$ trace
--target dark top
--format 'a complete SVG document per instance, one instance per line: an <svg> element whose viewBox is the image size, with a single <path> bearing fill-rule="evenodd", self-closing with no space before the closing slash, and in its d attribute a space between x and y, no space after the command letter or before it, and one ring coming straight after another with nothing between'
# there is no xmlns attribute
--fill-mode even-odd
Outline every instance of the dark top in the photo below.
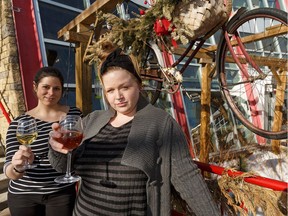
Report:
<svg viewBox="0 0 288 216"><path fill-rule="evenodd" d="M109 124L108 124L94 137L85 143L86 147L81 157L75 161L75 172L82 177L81 188L74 211L74 216L91 215L105 215L109 216L116 215L135 215L144 216L146 211L146 185L147 177L141 170L128 166L124 166L120 164L122 156L127 144L127 140L132 123L131 121L119 127L116 128ZM86 201L88 200L93 200L93 203Z"/></svg>
<svg viewBox="0 0 288 216"><path fill-rule="evenodd" d="M220 213L197 166L193 161L190 155L187 142L184 134L178 123L166 112L149 104L141 95L137 105L137 112L133 119L132 124L128 138L128 142L121 160L122 165L133 167L143 171L148 177L146 184L147 204L146 216L164 216L171 215L171 186L172 184L196 215L200 216L218 216ZM96 136L115 114L113 109L102 111L96 111L89 114L83 119L84 135L83 144L76 149L73 154L74 158L81 158L82 154L86 147L86 141ZM66 154L59 153L50 148L49 157L51 163L57 170L62 171L66 169ZM92 199L88 199L78 205L96 205L97 203ZM79 192L81 193L81 186Z"/></svg>

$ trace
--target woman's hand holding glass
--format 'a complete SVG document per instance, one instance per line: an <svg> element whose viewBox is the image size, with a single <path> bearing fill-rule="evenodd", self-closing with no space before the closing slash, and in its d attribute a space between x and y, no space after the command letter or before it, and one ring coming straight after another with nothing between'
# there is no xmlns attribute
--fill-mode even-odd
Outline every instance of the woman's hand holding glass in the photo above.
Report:
<svg viewBox="0 0 288 216"><path fill-rule="evenodd" d="M53 123L52 126L52 130L49 134L50 136L49 143L53 150L57 151L58 152L63 154L67 154L69 151L70 150L66 149L64 144L58 141L57 140L62 137L62 132L60 130L61 127L59 123Z"/></svg>
<svg viewBox="0 0 288 216"><path fill-rule="evenodd" d="M30 144L34 142L38 135L36 119L32 119L26 120L28 119L23 119L18 121L18 124L16 134L17 139L20 144L19 149L15 154L12 159L12 163L15 168L19 171L23 171L27 169L31 169L36 167L37 165L36 164L32 164L34 159L34 155L32 151L31 150Z"/></svg>
<svg viewBox="0 0 288 216"><path fill-rule="evenodd" d="M80 180L80 177L75 175L71 175L70 168L71 170L71 158L72 150L78 147L80 144L82 140L83 136L83 131L82 120L80 116L71 116L67 115L60 119L59 124L56 124L56 123L52 125L53 130L50 134L50 140L49 142L51 146L54 150L59 152L62 153L67 154L67 165L66 174L55 179L55 182L60 183L70 183L75 182Z"/></svg>
<svg viewBox="0 0 288 216"><path fill-rule="evenodd" d="M11 162L14 168L20 172L24 172L26 170L25 165L28 164L32 164L34 160L34 155L30 147L28 147L24 145L20 145L19 148L19 149L14 155Z"/></svg>

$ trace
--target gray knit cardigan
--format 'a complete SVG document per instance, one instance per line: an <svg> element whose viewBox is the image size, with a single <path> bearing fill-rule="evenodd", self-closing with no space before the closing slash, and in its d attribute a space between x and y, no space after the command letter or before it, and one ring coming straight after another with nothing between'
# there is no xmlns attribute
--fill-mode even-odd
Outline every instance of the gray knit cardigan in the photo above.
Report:
<svg viewBox="0 0 288 216"><path fill-rule="evenodd" d="M171 193L171 184L172 184L196 215L207 216L213 216L220 215L220 211L215 204L204 180L197 166L190 157L188 146L184 133L178 123L166 112L149 104L141 95L137 107L137 112L133 120L127 146L124 152L121 164L137 168L143 171L148 176L147 187L147 216L167 216L171 215L170 211ZM105 111L95 111L86 116L83 120L84 132L84 138L81 146L76 149L73 153L74 160L80 157L85 147L85 141L95 136L109 121L115 114L114 110L110 109ZM50 147L49 158L51 164L58 172L66 172L66 155L56 152Z"/></svg>

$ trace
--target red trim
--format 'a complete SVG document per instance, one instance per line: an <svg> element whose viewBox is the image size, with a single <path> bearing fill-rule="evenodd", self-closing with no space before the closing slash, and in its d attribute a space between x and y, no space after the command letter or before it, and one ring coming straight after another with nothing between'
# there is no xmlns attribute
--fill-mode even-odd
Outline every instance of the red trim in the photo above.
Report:
<svg viewBox="0 0 288 216"><path fill-rule="evenodd" d="M173 94L172 95L172 103L173 105L175 118L178 123L182 128L186 136L186 139L189 145L189 147L190 153L192 158L195 158L194 152L192 148L191 138L189 130L189 128L185 111L184 106L184 104L182 98L181 93L179 90ZM174 60L173 59L172 55L167 52L163 51L162 53L166 67L170 67L173 63ZM164 48L161 50L165 50Z"/></svg>
<svg viewBox="0 0 288 216"><path fill-rule="evenodd" d="M32 0L12 0L15 30L17 41L19 60L20 69L26 109L30 109L36 106L37 102L36 98L33 93L33 78L36 71L43 65L40 50L39 42L35 17L34 12L34 8Z"/></svg>
<svg viewBox="0 0 288 216"><path fill-rule="evenodd" d="M276 191L288 191L288 183L286 182L276 180L259 176L255 176L251 177L248 177L244 178L244 181L249 183L257 185L263 187L272 189ZM220 175L223 175L225 168L219 166L203 163L198 161L194 161L202 171L205 171L213 173ZM244 172L228 170L228 175L232 177L236 177L242 175L243 173Z"/></svg>
<svg viewBox="0 0 288 216"><path fill-rule="evenodd" d="M284 7L286 8L280 8L279 0L276 0L276 8L284 11L287 11L288 5L288 1L283 1Z"/></svg>
<svg viewBox="0 0 288 216"><path fill-rule="evenodd" d="M182 128L186 136L188 142L192 149L191 140L191 139L188 125L183 101L181 96L181 92L179 91L178 91L172 95L172 101L174 109L174 113L177 121ZM194 158L195 158L194 152L190 148L190 153L193 159Z"/></svg>
<svg viewBox="0 0 288 216"><path fill-rule="evenodd" d="M257 107L257 98L254 91L253 92L254 88L252 88L251 83L245 83L244 85L246 92L246 94L250 108L250 112L253 124L257 126L259 128L263 128L262 124L261 117L263 114L260 109L260 111L259 112L259 107ZM258 144L263 145L266 143L266 139L256 134L255 134ZM241 69L241 72L240 70L242 78L245 82L247 79L247 75L246 77L244 73ZM237 53L243 55L243 57L245 57L242 52L239 46L238 48L237 46L236 51ZM247 71L247 65L243 64L243 68Z"/></svg>
<svg viewBox="0 0 288 216"><path fill-rule="evenodd" d="M7 112L3 105L1 101L0 102L0 108L2 111L2 112L6 119L9 124L10 124L11 120L8 113Z"/></svg>

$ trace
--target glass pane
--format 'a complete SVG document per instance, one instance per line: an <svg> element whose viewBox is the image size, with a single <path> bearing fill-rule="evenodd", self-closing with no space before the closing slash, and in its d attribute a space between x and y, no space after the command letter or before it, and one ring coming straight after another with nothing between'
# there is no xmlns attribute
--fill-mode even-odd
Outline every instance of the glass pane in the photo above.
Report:
<svg viewBox="0 0 288 216"><path fill-rule="evenodd" d="M69 88L69 89L64 87L64 92L63 96L60 101L61 104L64 104L70 106L76 106L76 93L74 87L73 89Z"/></svg>
<svg viewBox="0 0 288 216"><path fill-rule="evenodd" d="M133 2L129 2L128 4L130 17L133 18L137 17L134 15L136 14L140 15L140 9L144 9L144 8L138 5Z"/></svg>
<svg viewBox="0 0 288 216"><path fill-rule="evenodd" d="M157 107L162 109L169 113L169 114L173 116L171 108L172 106L171 101L168 96L169 95L165 92L161 92L161 93L158 99L154 105Z"/></svg>
<svg viewBox="0 0 288 216"><path fill-rule="evenodd" d="M197 75L199 75L198 71L200 70L200 66L198 65L189 65L185 70L183 76L183 86L187 89L192 89L190 88L196 89L194 88L199 89L201 88L199 76ZM181 64L179 68L182 68L183 65Z"/></svg>
<svg viewBox="0 0 288 216"><path fill-rule="evenodd" d="M85 0L54 0L52 1L67 5L73 7L80 9L82 9L83 11L84 7L84 1L87 1Z"/></svg>
<svg viewBox="0 0 288 216"><path fill-rule="evenodd" d="M95 1L96 3L96 0L90 0L90 4L92 5Z"/></svg>
<svg viewBox="0 0 288 216"><path fill-rule="evenodd" d="M45 3L39 2L39 9L41 17L42 28L43 30L44 38L54 39L58 39L57 32L61 29L66 25L78 15L78 13L61 8L51 5Z"/></svg>
<svg viewBox="0 0 288 216"><path fill-rule="evenodd" d="M64 93L62 99L61 98L60 103L70 106L76 106L76 89L74 88L65 88L65 85L64 88ZM104 107L102 103L102 98L99 98L95 96L96 95L92 93L92 111L96 110L100 110L104 109ZM92 87L91 86L91 91L93 91Z"/></svg>
<svg viewBox="0 0 288 216"><path fill-rule="evenodd" d="M91 89L92 93L92 110L99 110L104 109L103 98L102 89L102 85L101 87L100 81L97 75L97 67L96 69L93 65L92 68L92 81L93 81Z"/></svg>
<svg viewBox="0 0 288 216"><path fill-rule="evenodd" d="M45 45L47 60L49 66L53 66L59 69L62 73L64 77L64 82L67 83L75 83L75 70L74 72L75 64L75 59L74 48L69 49L69 47L47 43Z"/></svg>
<svg viewBox="0 0 288 216"><path fill-rule="evenodd" d="M188 118L188 121L190 130L193 128L197 127L200 123L200 119L201 105L200 101L197 101L193 102L188 98L186 94L183 94L184 101L186 109L186 114ZM189 92L189 94L200 94L200 92Z"/></svg>

